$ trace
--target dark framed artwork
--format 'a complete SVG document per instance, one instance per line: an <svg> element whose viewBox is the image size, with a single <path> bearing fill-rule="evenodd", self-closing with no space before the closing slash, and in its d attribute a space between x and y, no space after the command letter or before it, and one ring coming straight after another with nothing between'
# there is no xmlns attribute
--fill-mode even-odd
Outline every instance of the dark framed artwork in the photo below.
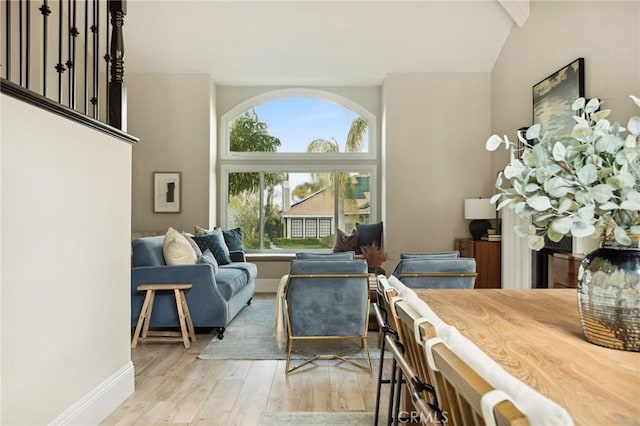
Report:
<svg viewBox="0 0 640 426"><path fill-rule="evenodd" d="M584 81L584 58L578 58L533 86L533 123L541 125L541 133L549 132L553 135L570 135L575 123L573 117L574 113L571 109L571 105L577 98L585 96Z"/></svg>
<svg viewBox="0 0 640 426"><path fill-rule="evenodd" d="M181 209L181 172L153 172L153 209L154 213L180 213Z"/></svg>

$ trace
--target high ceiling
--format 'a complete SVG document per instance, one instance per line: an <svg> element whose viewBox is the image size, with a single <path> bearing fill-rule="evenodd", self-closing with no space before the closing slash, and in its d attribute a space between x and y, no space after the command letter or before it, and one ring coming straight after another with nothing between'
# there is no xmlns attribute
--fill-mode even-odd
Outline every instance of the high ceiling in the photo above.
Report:
<svg viewBox="0 0 640 426"><path fill-rule="evenodd" d="M487 72L491 70L513 24L509 15L497 0L456 1L226 1L160 1L130 0L125 24L126 72L207 73L219 85L379 85L388 73L425 72Z"/></svg>

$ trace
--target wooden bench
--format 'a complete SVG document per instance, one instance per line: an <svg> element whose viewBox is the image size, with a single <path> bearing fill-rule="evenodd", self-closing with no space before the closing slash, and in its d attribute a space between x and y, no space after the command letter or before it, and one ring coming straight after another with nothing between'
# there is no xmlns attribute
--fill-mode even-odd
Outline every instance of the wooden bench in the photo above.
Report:
<svg viewBox="0 0 640 426"><path fill-rule="evenodd" d="M145 284L137 287L137 291L146 291L146 295L143 304L133 337L131 347L136 348L138 342L183 342L186 349L190 347L190 341L196 341L195 332L184 293L184 290L192 288L192 284ZM150 331L149 329L155 294L156 291L170 291L174 291L181 332L169 331Z"/></svg>

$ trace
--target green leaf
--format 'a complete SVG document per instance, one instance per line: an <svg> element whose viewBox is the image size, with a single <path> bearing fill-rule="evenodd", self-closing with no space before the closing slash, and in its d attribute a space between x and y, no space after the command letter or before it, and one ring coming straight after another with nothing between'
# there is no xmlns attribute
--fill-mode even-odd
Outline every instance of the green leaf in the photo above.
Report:
<svg viewBox="0 0 640 426"><path fill-rule="evenodd" d="M615 210L619 208L619 205L613 202L606 202L599 205L598 208L605 211Z"/></svg>
<svg viewBox="0 0 640 426"><path fill-rule="evenodd" d="M540 134L540 130L541 128L540 124L534 124L527 129L525 137L528 140L538 139Z"/></svg>
<svg viewBox="0 0 640 426"><path fill-rule="evenodd" d="M587 185L592 183L597 180L597 171L596 167L592 164L587 164L578 171L577 174L580 181Z"/></svg>
<svg viewBox="0 0 640 426"><path fill-rule="evenodd" d="M513 201L510 199L503 199L498 205L496 209L497 210L499 210L503 208L507 205L511 203Z"/></svg>
<svg viewBox="0 0 640 426"><path fill-rule="evenodd" d="M487 141L485 146L486 150L491 151L495 151L503 142L502 138L498 137L500 136L493 134Z"/></svg>
<svg viewBox="0 0 640 426"><path fill-rule="evenodd" d="M525 186L525 193L529 193L534 192L540 188L540 185L539 185L535 183L530 183Z"/></svg>
<svg viewBox="0 0 640 426"><path fill-rule="evenodd" d="M571 234L575 237L580 238L587 237L591 235L595 232L595 227L591 224L586 222L580 221L575 221L572 226L571 230Z"/></svg>
<svg viewBox="0 0 640 426"><path fill-rule="evenodd" d="M515 225L514 230L517 236L522 238L527 237L531 235L530 228L530 226L526 226L520 225L521 226L516 226ZM534 234L535 232L535 227L534 229Z"/></svg>
<svg viewBox="0 0 640 426"><path fill-rule="evenodd" d="M563 179L558 177L554 177L546 181L543 186L544 190L551 196L556 198L560 198L565 196L569 192L570 187L566 185L566 181Z"/></svg>
<svg viewBox="0 0 640 426"><path fill-rule="evenodd" d="M537 251L541 250L544 246L545 244L544 237L542 236L530 236L528 240L528 245L530 249Z"/></svg>
<svg viewBox="0 0 640 426"><path fill-rule="evenodd" d="M640 234L640 225L634 225L629 228L629 232L632 234Z"/></svg>
<svg viewBox="0 0 640 426"><path fill-rule="evenodd" d="M570 217L559 217L552 222L550 229L562 235L566 235L571 229L573 224L573 219Z"/></svg>
<svg viewBox="0 0 640 426"><path fill-rule="evenodd" d="M598 109L600 105L600 101L596 98L593 98L589 100L584 109L586 113L590 114L594 112Z"/></svg>
<svg viewBox="0 0 640 426"><path fill-rule="evenodd" d="M636 135L640 135L640 117L636 116L634 116L629 119L629 121L627 125L627 129L631 134Z"/></svg>
<svg viewBox="0 0 640 426"><path fill-rule="evenodd" d="M553 147L553 157L555 161L564 161L565 159L566 153L566 149L564 145L560 142L556 142Z"/></svg>
<svg viewBox="0 0 640 426"><path fill-rule="evenodd" d="M590 191L593 199L599 203L604 203L609 201L613 196L613 189L609 185L605 184L600 184L593 187Z"/></svg>
<svg viewBox="0 0 640 426"><path fill-rule="evenodd" d="M580 97L573 102L571 108L573 111L577 111L585 108L585 99L584 97Z"/></svg>
<svg viewBox="0 0 640 426"><path fill-rule="evenodd" d="M573 128L571 135L574 138L580 140L584 140L588 139L591 135L592 134L592 130L590 127L586 127L577 125Z"/></svg>
<svg viewBox="0 0 640 426"><path fill-rule="evenodd" d="M622 227L618 226L614 229L614 236L616 241L621 244L625 245L629 245L631 244L631 240L627 234L627 232Z"/></svg>
<svg viewBox="0 0 640 426"><path fill-rule="evenodd" d="M636 211L640 211L640 194L636 191L630 191L627 195L626 199L621 203L620 208L627 210Z"/></svg>
<svg viewBox="0 0 640 426"><path fill-rule="evenodd" d="M538 211L544 211L551 208L552 207L549 198L546 196L535 196L530 198L526 201L529 206Z"/></svg>
<svg viewBox="0 0 640 426"><path fill-rule="evenodd" d="M490 199L490 202L491 204L495 204L500 197L502 197L503 194L501 193L496 193L498 194L494 194Z"/></svg>
<svg viewBox="0 0 640 426"><path fill-rule="evenodd" d="M597 123L609 116L611 112L611 110L607 109L608 110L603 110L595 112L591 117L591 120ZM597 128L598 124L596 124Z"/></svg>
<svg viewBox="0 0 640 426"><path fill-rule="evenodd" d="M565 235L565 234L558 233L556 232L550 228L547 231L547 236L551 241L555 242L559 242Z"/></svg>
<svg viewBox="0 0 640 426"><path fill-rule="evenodd" d="M640 99L638 97L631 95L630 96L630 97L637 106L640 107Z"/></svg>
<svg viewBox="0 0 640 426"><path fill-rule="evenodd" d="M559 213L563 213L569 210L569 209L572 205L572 201L571 200L567 198L562 198L558 207L558 211Z"/></svg>

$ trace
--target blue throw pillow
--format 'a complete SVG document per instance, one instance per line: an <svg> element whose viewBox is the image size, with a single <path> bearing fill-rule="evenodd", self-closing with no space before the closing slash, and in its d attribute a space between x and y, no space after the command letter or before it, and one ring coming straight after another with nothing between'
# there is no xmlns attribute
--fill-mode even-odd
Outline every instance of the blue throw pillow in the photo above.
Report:
<svg viewBox="0 0 640 426"><path fill-rule="evenodd" d="M207 249L202 254L199 258L197 262L199 264L209 264L213 266L214 274L218 271L219 266L214 256L211 251Z"/></svg>
<svg viewBox="0 0 640 426"><path fill-rule="evenodd" d="M366 224L356 223L357 243L357 253L359 253L361 247L366 246L371 246L375 242L380 249L382 246L382 240L383 222L381 221L379 222L370 224Z"/></svg>
<svg viewBox="0 0 640 426"><path fill-rule="evenodd" d="M221 229L217 229L206 235L196 236L192 237L193 239L203 252L208 249L213 255L219 265L225 265L231 263L229 250L225 243Z"/></svg>
<svg viewBox="0 0 640 426"><path fill-rule="evenodd" d="M222 230L223 237L226 244L230 252L231 251L244 251L242 232L240 227L232 229L226 230Z"/></svg>

